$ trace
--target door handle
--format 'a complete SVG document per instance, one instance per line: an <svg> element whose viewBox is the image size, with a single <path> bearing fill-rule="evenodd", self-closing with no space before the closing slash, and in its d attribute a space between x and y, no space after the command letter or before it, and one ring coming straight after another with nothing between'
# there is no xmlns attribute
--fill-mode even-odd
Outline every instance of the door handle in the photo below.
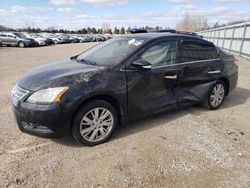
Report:
<svg viewBox="0 0 250 188"><path fill-rule="evenodd" d="M217 74L221 73L221 70L216 70L212 71L209 71L208 74Z"/></svg>
<svg viewBox="0 0 250 188"><path fill-rule="evenodd" d="M167 75L163 77L166 79L177 79L177 75L169 76L171 75Z"/></svg>

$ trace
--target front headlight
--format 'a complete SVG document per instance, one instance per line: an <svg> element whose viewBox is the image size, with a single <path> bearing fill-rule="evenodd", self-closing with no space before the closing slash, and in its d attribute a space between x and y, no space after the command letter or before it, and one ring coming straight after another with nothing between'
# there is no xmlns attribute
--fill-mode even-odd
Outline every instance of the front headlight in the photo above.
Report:
<svg viewBox="0 0 250 188"><path fill-rule="evenodd" d="M59 102L62 96L65 92L69 90L69 87L58 87L54 88L50 88L41 90L34 93L25 101L29 103L42 104L48 104L52 103Z"/></svg>

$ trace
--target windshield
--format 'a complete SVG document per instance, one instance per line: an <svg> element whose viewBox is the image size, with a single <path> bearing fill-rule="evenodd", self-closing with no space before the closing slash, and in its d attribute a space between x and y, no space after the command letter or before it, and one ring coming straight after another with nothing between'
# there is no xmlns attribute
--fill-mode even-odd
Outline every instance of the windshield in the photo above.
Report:
<svg viewBox="0 0 250 188"><path fill-rule="evenodd" d="M108 67L109 66L114 66L118 64L130 54L133 52L146 42L149 40L145 38L138 38L138 36L135 40L135 38L119 38L111 39L98 45L83 53L78 56L76 60L83 63L95 65Z"/></svg>
<svg viewBox="0 0 250 188"><path fill-rule="evenodd" d="M18 37L22 38L26 38L26 36L20 33L16 32L12 34L16 35Z"/></svg>

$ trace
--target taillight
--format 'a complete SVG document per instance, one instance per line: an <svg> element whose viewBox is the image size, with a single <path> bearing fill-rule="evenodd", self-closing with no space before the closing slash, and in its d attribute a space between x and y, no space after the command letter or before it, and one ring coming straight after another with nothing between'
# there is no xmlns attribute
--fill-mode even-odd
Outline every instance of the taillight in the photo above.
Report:
<svg viewBox="0 0 250 188"><path fill-rule="evenodd" d="M234 63L238 68L240 63L239 61L240 60L236 59L235 58Z"/></svg>

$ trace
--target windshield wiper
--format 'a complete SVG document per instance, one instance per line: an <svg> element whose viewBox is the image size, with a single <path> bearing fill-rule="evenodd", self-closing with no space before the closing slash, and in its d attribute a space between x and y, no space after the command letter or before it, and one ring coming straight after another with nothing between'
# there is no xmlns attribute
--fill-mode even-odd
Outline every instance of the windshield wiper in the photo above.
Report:
<svg viewBox="0 0 250 188"><path fill-rule="evenodd" d="M79 56L78 55L70 57L71 60L77 60L75 59Z"/></svg>
<svg viewBox="0 0 250 188"><path fill-rule="evenodd" d="M96 65L96 62L84 59L76 59L77 62L79 62L91 65Z"/></svg>

